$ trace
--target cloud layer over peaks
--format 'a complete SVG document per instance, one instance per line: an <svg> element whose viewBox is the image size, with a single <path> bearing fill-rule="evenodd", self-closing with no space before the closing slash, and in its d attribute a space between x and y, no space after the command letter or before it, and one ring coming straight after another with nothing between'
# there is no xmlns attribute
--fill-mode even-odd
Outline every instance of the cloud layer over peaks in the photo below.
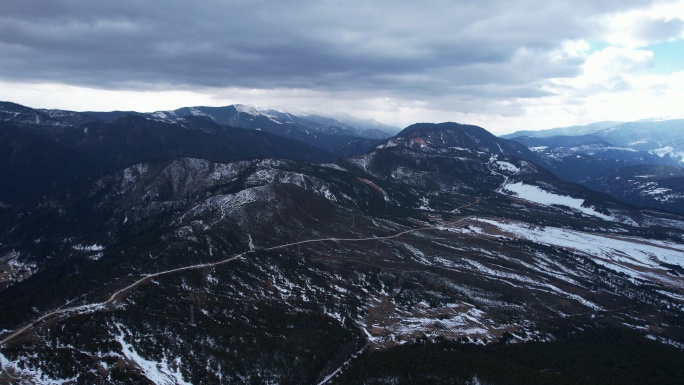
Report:
<svg viewBox="0 0 684 385"><path fill-rule="evenodd" d="M448 109L459 113L509 116L523 113L528 106L524 100L546 98L557 94L548 79L571 79L582 75L589 51L573 49L573 42L624 40L624 47L637 48L639 42L663 41L681 36L684 21L679 18L644 14L642 10L652 6L652 1L517 1L487 0L478 2L435 0L422 1L287 1L247 0L187 2L122 0L115 2L64 0L27 0L6 2L0 18L0 82L61 84L100 90L151 91L194 91L219 97L228 91L238 93L248 90L271 92L269 103L278 92L294 97L313 92L321 105L312 108L326 109L326 97L353 105L353 100L391 100L390 104L436 112ZM615 66L643 65L648 59L619 54Z"/></svg>

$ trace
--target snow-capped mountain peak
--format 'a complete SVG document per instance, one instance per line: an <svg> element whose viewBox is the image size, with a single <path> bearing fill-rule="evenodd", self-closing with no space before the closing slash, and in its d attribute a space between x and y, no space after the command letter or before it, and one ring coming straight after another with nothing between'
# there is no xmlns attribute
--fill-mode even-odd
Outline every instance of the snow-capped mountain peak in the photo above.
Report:
<svg viewBox="0 0 684 385"><path fill-rule="evenodd" d="M254 106L241 104L235 104L234 106L237 111L241 113L244 113L257 116L258 115L262 115L262 113L256 108Z"/></svg>

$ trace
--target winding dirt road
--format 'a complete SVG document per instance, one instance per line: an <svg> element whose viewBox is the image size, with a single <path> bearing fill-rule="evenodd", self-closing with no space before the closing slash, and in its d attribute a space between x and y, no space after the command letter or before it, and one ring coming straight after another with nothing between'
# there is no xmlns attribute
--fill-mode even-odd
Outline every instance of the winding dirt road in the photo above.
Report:
<svg viewBox="0 0 684 385"><path fill-rule="evenodd" d="M141 278L127 286L113 293L106 301L83 305L59 309L45 314L34 320L30 323L18 329L0 340L0 345L5 345L14 339L31 329L39 323L53 317L88 313L106 309L116 301L118 297L144 283L156 277L175 273L188 270L210 268L231 262L243 257L248 254L260 251L269 251L281 249L304 244L324 242L351 242L378 241L396 238L413 232L435 230L441 227L455 225L468 219L470 217L464 217L454 221L441 224L405 230L392 235L380 237L356 238L336 238L334 237L304 240L260 249L259 248L238 254L220 261L193 265L171 269L147 275ZM462 209L470 207L479 203L479 198L475 201L457 208Z"/></svg>

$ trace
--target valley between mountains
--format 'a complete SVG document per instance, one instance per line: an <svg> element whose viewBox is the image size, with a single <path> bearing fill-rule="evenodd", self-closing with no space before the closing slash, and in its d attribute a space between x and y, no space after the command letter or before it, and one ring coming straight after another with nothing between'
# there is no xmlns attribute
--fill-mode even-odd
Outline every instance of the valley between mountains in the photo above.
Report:
<svg viewBox="0 0 684 385"><path fill-rule="evenodd" d="M298 135L312 135L293 152L289 142L276 134L222 126L217 117L192 115L88 116L23 109L5 114L3 133L3 176L52 164L47 180L34 183L25 174L13 188L5 190L0 215L0 264L3 271L0 292L0 383L47 384L388 383L577 383L575 361L616 359L613 372L638 380L647 375L663 383L675 383L682 378L676 366L684 347L684 217L676 213L636 207L614 197L562 179L543 167L545 161L523 144L493 136L482 128L452 123L412 125L394 136L350 139L363 131L346 129L317 143L325 129L292 117ZM277 133L279 114L242 108L230 110L232 122L264 120ZM630 363L634 356L644 357L644 373ZM567 351L576 358L552 361ZM116 143L117 151L107 152L106 142ZM49 149L36 159L37 148ZM525 360L541 353L546 359ZM217 111L195 110L208 115Z"/></svg>

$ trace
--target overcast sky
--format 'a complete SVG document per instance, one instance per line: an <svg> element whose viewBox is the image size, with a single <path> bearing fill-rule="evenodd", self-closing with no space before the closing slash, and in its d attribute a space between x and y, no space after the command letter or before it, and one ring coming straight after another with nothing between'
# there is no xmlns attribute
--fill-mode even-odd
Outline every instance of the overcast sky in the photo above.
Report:
<svg viewBox="0 0 684 385"><path fill-rule="evenodd" d="M0 98L33 107L84 110L127 110L148 111L174 109L183 106L244 104L311 112L346 112L402 127L415 122L454 121L479 125L498 134L520 129L539 129L609 120L684 118L684 1L605 0L512 1L508 0L427 0L419 1L254 0L152 1L126 0L2 0L0 19Z"/></svg>

